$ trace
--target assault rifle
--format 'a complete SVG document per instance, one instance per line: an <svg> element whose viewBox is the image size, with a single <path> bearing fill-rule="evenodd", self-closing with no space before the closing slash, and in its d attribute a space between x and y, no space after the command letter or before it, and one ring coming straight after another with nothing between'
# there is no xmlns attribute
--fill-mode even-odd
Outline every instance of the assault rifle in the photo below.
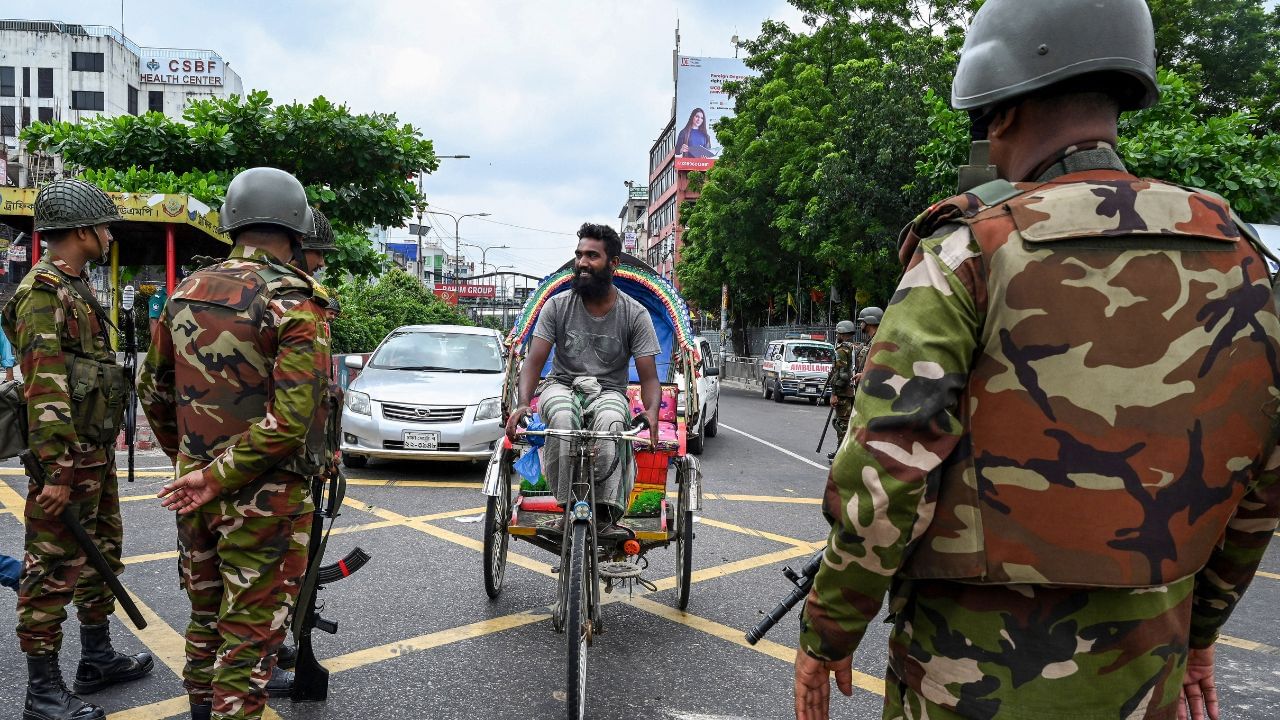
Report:
<svg viewBox="0 0 1280 720"><path fill-rule="evenodd" d="M76 512L77 508L76 504L68 503L58 517L72 534L88 561L99 574L135 626L139 630L147 628L147 622L94 542L80 523ZM48 479L44 468L30 450L25 450L19 456L28 476L35 484L38 492L43 489Z"/></svg>
<svg viewBox="0 0 1280 720"><path fill-rule="evenodd" d="M315 509L309 542L308 567L295 609L292 628L297 650L294 681L290 693L291 702L309 702L324 701L327 697L329 671L320 664L315 656L312 641L313 630L318 629L330 634L337 634L338 622L325 619L320 614L324 604L317 601L318 592L323 586L345 578L357 571L369 561L370 556L358 546L336 563L322 566L324 552L333 521L338 516L345 494L346 480L336 462L329 479L316 476L311 484ZM325 518L329 520L328 528L323 527Z"/></svg>
<svg viewBox="0 0 1280 720"><path fill-rule="evenodd" d="M829 373L827 380L819 397L826 397L830 409L820 437L819 443L815 451L820 453L823 445L825 441L825 437L831 425L835 405L834 400L834 396L827 396L827 390L830 386L831 377L832 373Z"/></svg>
<svg viewBox="0 0 1280 720"><path fill-rule="evenodd" d="M129 482L133 482L135 475L135 448L137 428L137 402L136 371L138 347L134 314L135 290L131 285L123 288L121 304L122 316L121 320L125 354L123 364L127 385L124 425L125 441L127 448L127 477Z"/></svg>
<svg viewBox="0 0 1280 720"><path fill-rule="evenodd" d="M820 568L824 551L820 550L810 557L799 575L789 567L783 568L783 574L795 586L773 610L744 636L750 645L755 645L772 629L774 625L790 612L793 607L804 599L810 592L814 579Z"/></svg>

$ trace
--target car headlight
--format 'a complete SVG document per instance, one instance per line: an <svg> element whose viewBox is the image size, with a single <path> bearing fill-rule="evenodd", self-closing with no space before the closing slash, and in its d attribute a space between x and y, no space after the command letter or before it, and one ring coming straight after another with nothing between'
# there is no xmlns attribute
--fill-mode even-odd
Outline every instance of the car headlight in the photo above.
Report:
<svg viewBox="0 0 1280 720"><path fill-rule="evenodd" d="M348 390L345 394L345 398L344 402L347 409L353 413L367 415L371 415L371 410L370 395L361 392Z"/></svg>
<svg viewBox="0 0 1280 720"><path fill-rule="evenodd" d="M480 402L477 409L475 420L479 421L499 418L501 411L501 404L499 398L487 398Z"/></svg>
<svg viewBox="0 0 1280 720"><path fill-rule="evenodd" d="M781 377L784 379L795 379L796 377L795 373L787 371L781 372Z"/></svg>

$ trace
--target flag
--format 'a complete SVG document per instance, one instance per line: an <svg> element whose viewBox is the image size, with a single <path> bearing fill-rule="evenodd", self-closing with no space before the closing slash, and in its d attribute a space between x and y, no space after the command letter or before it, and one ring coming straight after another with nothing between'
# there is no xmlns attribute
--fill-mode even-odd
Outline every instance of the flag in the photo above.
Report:
<svg viewBox="0 0 1280 720"><path fill-rule="evenodd" d="M795 299L791 293L787 293L787 305L792 308L796 309Z"/></svg>

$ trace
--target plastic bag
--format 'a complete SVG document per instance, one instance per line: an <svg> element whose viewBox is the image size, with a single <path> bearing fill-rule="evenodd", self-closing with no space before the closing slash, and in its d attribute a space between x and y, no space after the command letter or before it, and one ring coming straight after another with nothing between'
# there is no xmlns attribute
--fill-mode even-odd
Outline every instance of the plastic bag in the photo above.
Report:
<svg viewBox="0 0 1280 720"><path fill-rule="evenodd" d="M529 484L533 485L537 483L541 475L541 463L539 450L545 443L545 436L525 436L530 447L514 464L514 468ZM545 430L546 426L538 414L534 412L528 426L529 430L538 431Z"/></svg>

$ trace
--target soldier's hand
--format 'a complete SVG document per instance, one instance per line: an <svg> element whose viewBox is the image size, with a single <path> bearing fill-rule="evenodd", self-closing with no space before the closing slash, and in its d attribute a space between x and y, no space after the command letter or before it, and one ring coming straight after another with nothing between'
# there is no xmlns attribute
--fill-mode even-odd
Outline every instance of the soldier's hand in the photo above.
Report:
<svg viewBox="0 0 1280 720"><path fill-rule="evenodd" d="M162 488L157 497L163 498L162 505L181 514L188 514L214 499L221 493L221 487L216 481L206 478L202 470L193 470Z"/></svg>
<svg viewBox="0 0 1280 720"><path fill-rule="evenodd" d="M1214 645L1204 649L1190 649L1188 656L1186 672L1183 682L1181 698L1178 705L1178 720L1204 720L1207 716L1208 720L1219 720L1219 709L1214 677Z"/></svg>
<svg viewBox="0 0 1280 720"><path fill-rule="evenodd" d="M71 495L71 487L67 485L46 484L36 498L36 502L49 517L57 517L69 503Z"/></svg>
<svg viewBox="0 0 1280 720"><path fill-rule="evenodd" d="M829 675L834 672L837 685L844 695L851 696L853 691L852 680L852 656L838 661L823 661L812 657L802 649L798 648L795 663L795 708L797 720L828 720L829 716L830 683Z"/></svg>

